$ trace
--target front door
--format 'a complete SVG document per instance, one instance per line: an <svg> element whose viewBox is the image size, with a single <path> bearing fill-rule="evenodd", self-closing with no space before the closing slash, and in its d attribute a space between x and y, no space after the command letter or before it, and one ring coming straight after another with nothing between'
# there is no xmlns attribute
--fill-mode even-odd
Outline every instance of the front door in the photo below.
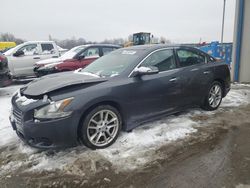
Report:
<svg viewBox="0 0 250 188"><path fill-rule="evenodd" d="M84 56L84 58L80 60L79 61L78 67L80 68L84 68L85 67L91 63L95 60L100 57L100 52L99 47L90 47L86 49L83 53L84 54L80 54Z"/></svg>
<svg viewBox="0 0 250 188"><path fill-rule="evenodd" d="M35 62L39 61L40 59L40 53L39 48L37 44L28 44L18 49L18 51L22 51L25 54L17 57L13 56L12 55L9 61L13 64L13 66L14 74L17 76L29 76L34 75L33 69L34 67Z"/></svg>
<svg viewBox="0 0 250 188"><path fill-rule="evenodd" d="M133 116L137 121L141 121L141 119L145 119L149 117L162 114L167 113L174 111L179 107L180 103L179 103L182 89L179 80L179 71L176 67L175 57L172 49L165 49L156 51L147 57L144 61L140 66L147 67L156 67L159 69L159 73L150 75L138 76L130 78L132 80L129 86L131 93L129 100L130 102L129 106L132 106L130 113L134 114Z"/></svg>

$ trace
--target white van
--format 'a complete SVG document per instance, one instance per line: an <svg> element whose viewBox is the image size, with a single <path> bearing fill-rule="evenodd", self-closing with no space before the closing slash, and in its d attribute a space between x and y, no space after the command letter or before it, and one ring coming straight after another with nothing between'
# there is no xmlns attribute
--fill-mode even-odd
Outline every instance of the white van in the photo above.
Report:
<svg viewBox="0 0 250 188"><path fill-rule="evenodd" d="M44 60L50 58L58 58L60 55L59 51L55 42L51 41L30 41L21 44L11 49L4 53L8 60L8 65L11 73L13 77L33 76L35 75L33 70L34 66L37 61Z"/></svg>

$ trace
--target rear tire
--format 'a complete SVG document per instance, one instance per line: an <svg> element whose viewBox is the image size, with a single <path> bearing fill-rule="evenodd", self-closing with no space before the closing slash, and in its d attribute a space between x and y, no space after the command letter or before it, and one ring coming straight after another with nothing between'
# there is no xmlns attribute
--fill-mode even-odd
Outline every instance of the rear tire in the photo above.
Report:
<svg viewBox="0 0 250 188"><path fill-rule="evenodd" d="M221 83L217 81L214 81L210 87L205 98L203 105L201 106L203 110L211 111L216 110L220 105L222 100L223 92L223 88Z"/></svg>
<svg viewBox="0 0 250 188"><path fill-rule="evenodd" d="M122 125L122 121L121 116L117 109L109 105L102 105L95 108L88 113L81 123L80 138L83 144L88 147L92 149L100 149L105 148L111 145L115 142L119 135Z"/></svg>

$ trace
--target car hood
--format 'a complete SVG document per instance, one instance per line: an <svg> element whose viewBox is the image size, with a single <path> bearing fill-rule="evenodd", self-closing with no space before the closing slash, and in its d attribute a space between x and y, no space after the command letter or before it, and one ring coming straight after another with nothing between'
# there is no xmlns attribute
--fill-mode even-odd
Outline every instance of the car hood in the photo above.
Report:
<svg viewBox="0 0 250 188"><path fill-rule="evenodd" d="M92 83L98 83L103 82L108 80L106 78L102 78L89 74L85 73L81 73L76 71L74 72L69 72L54 74L42 77L34 80L27 85L25 87L21 88L21 94L28 96L38 97L45 94L49 93L53 91L67 87Z"/></svg>
<svg viewBox="0 0 250 188"><path fill-rule="evenodd" d="M63 61L59 61L57 62L52 63L48 64L47 64L40 68L46 68L44 69L48 68L52 68L61 63L63 63Z"/></svg>

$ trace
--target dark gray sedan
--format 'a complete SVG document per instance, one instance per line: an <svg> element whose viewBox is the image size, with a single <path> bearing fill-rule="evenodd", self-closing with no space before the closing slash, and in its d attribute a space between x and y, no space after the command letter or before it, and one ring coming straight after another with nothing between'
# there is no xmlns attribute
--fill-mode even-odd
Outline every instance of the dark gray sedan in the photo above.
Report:
<svg viewBox="0 0 250 188"><path fill-rule="evenodd" d="M182 46L150 45L136 46L117 50L97 60L85 68L72 72L60 73L43 77L35 80L21 89L12 97L12 105L13 109L10 118L13 128L21 139L31 146L41 148L51 148L76 145L82 143L88 147L94 149L109 147L117 138L121 130L129 131L146 121L149 121L159 117L175 113L191 107L199 106L206 110L214 110L218 108L222 100L226 95L230 89L230 71L226 64L217 62L214 58L203 52L194 48Z"/></svg>

